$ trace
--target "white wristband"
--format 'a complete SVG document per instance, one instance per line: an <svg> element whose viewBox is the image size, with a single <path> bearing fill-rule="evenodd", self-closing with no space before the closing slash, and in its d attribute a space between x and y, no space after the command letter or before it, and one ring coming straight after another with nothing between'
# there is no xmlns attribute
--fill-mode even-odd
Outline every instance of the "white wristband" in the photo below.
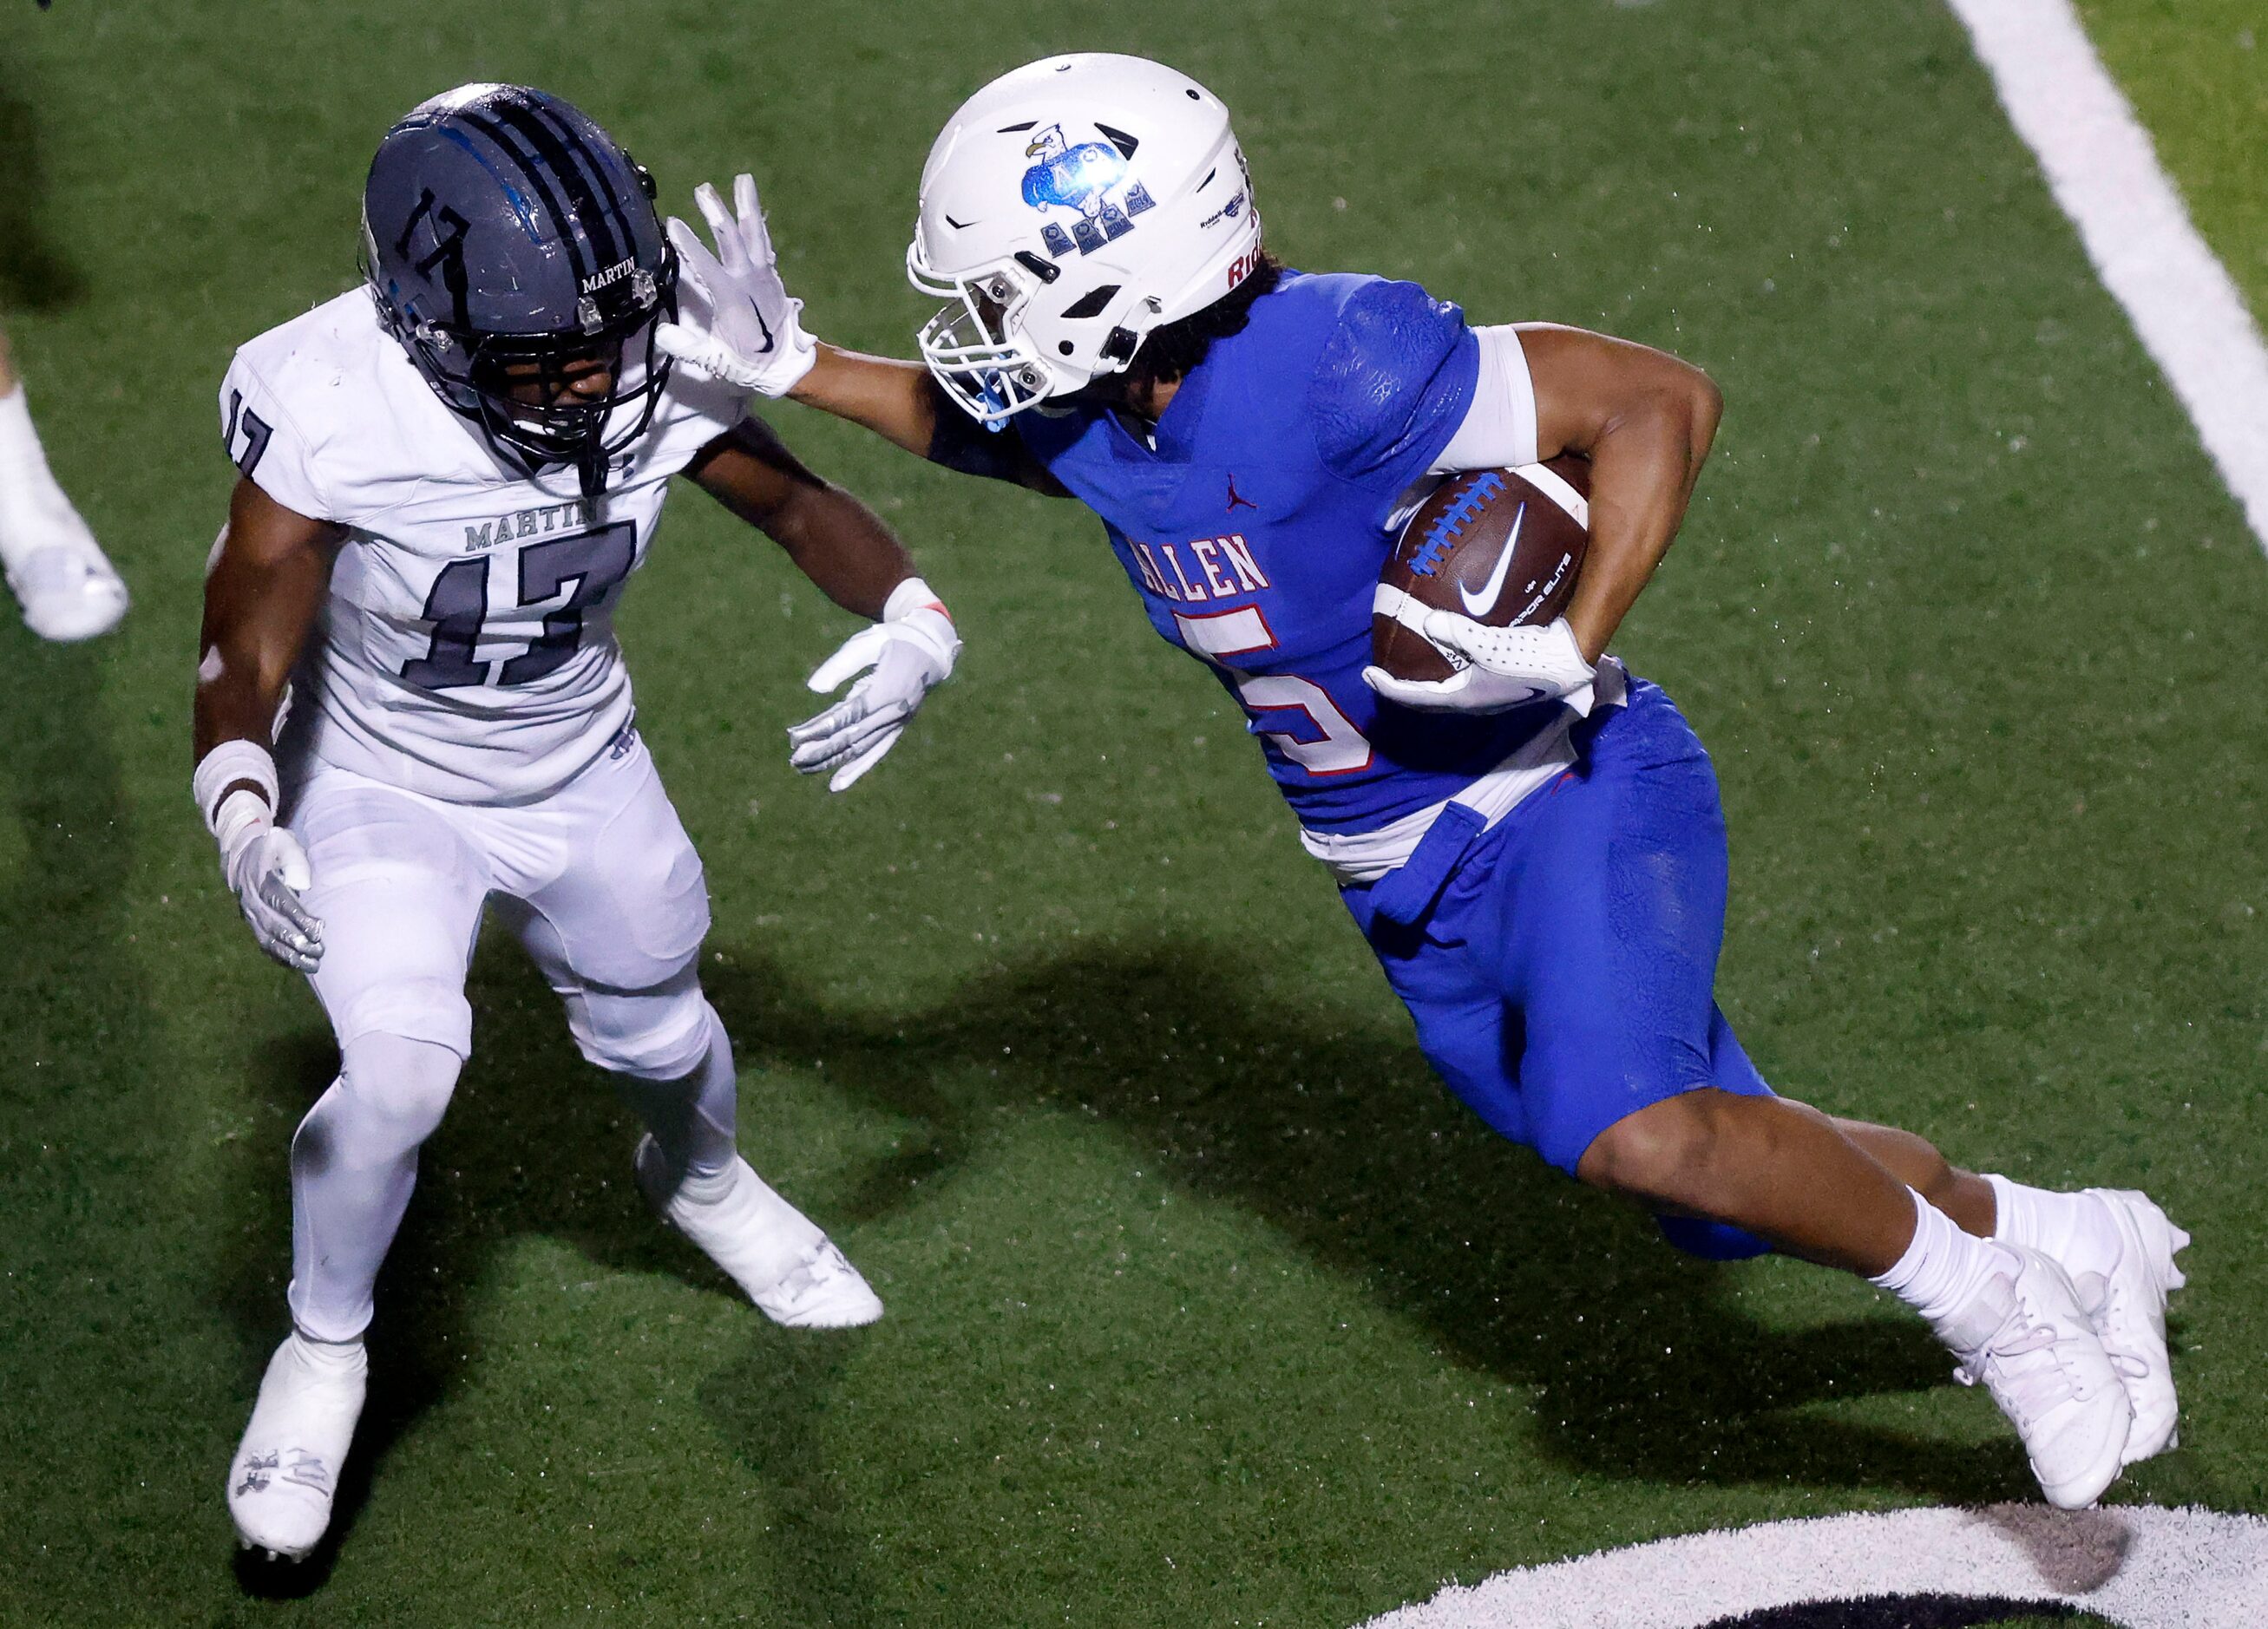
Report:
<svg viewBox="0 0 2268 1629"><path fill-rule="evenodd" d="M896 585L887 598L880 620L887 621L901 620L919 609L932 608L950 619L950 615L940 599L924 580L917 576L910 576Z"/></svg>
<svg viewBox="0 0 2268 1629"><path fill-rule="evenodd" d="M240 786L223 797L213 819L212 829L220 853L225 874L229 873L239 848L274 826L271 810L257 793Z"/></svg>
<svg viewBox="0 0 2268 1629"><path fill-rule="evenodd" d="M235 783L248 781L260 791L272 817L279 805L278 776L272 756L266 747L247 739L232 739L218 744L197 764L193 778L193 793L201 816L216 837L219 836L218 820L224 795Z"/></svg>

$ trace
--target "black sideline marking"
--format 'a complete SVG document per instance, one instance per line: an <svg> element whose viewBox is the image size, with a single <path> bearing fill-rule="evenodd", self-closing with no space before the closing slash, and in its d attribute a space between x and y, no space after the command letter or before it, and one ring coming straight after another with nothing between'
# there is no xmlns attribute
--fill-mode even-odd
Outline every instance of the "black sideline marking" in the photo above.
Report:
<svg viewBox="0 0 2268 1629"><path fill-rule="evenodd" d="M2068 1603L2052 1601L1921 1594L1802 1603L1759 1610L1735 1617L1715 1618L1697 1629L1977 1629L2029 1618L2070 1620L2080 1615Z"/></svg>

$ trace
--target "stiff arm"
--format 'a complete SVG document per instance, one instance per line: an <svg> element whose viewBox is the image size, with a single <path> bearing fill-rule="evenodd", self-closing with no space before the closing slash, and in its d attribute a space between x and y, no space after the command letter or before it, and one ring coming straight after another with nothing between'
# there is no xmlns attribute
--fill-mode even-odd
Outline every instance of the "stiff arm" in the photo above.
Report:
<svg viewBox="0 0 2268 1629"><path fill-rule="evenodd" d="M788 393L792 399L858 424L916 455L958 472L1005 481L1051 496L1071 495L1031 454L1012 428L994 432L978 424L950 400L923 363L846 351L820 341L811 368Z"/></svg>

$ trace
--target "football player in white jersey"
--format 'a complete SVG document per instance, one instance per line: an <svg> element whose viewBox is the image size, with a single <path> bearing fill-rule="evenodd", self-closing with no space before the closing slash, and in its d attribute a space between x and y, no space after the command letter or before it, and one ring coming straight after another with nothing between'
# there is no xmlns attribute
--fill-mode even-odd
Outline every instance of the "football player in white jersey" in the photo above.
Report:
<svg viewBox="0 0 2268 1629"><path fill-rule="evenodd" d="M115 628L129 605L128 591L85 523L49 469L4 334L0 334L0 568L31 631L51 642L78 642Z"/></svg>
<svg viewBox="0 0 2268 1629"><path fill-rule="evenodd" d="M261 948L310 977L341 1045L341 1070L293 1139L292 1332L272 1359L227 1482L230 1508L245 1545L298 1559L320 1540L363 1398L373 1282L414 1186L417 1149L440 1119L472 1038L464 978L485 905L519 937L560 997L581 1053L614 1074L647 1126L634 1166L647 1199L782 1324L835 1328L879 1318L882 1305L837 1248L737 1154L732 1047L696 978L709 914L701 866L637 733L612 611L652 539L671 475L682 473L776 541L835 602L874 620L813 675L822 692L863 673L846 698L790 732L792 763L843 789L873 765L957 655L953 624L895 537L865 505L806 471L733 392L674 371L653 346L654 325L676 311L677 264L652 208L651 180L594 122L558 99L516 85L470 84L425 102L385 136L363 202L367 282L242 348L220 392L225 440L240 473L208 579L195 701L195 799Z"/></svg>

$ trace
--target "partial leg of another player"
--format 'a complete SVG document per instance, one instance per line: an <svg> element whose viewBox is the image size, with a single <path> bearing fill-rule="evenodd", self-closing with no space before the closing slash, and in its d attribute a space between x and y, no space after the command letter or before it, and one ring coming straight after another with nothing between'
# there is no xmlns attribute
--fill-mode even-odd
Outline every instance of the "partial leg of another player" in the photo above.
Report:
<svg viewBox="0 0 2268 1629"><path fill-rule="evenodd" d="M26 393L14 371L4 334L0 334L0 566L33 633L50 641L74 643L114 628L129 606L127 589L50 471L30 414Z"/></svg>

